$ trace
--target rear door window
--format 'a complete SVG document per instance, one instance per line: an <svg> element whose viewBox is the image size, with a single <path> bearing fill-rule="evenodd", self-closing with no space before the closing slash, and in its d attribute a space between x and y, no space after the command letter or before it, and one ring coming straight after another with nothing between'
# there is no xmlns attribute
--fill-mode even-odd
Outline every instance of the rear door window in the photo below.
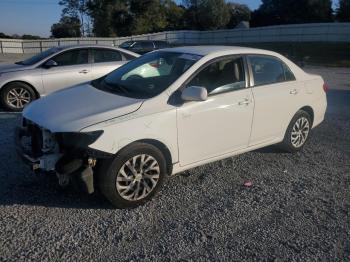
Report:
<svg viewBox="0 0 350 262"><path fill-rule="evenodd" d="M295 77L291 71L288 66L279 59L271 56L257 55L248 56L250 63L254 79L254 85L256 86L276 83L295 80Z"/></svg>
<svg viewBox="0 0 350 262"><path fill-rule="evenodd" d="M122 59L122 57L119 51L114 50L104 49L100 48L102 49L94 49L92 50L93 52L94 63L99 63L112 62L121 61Z"/></svg>

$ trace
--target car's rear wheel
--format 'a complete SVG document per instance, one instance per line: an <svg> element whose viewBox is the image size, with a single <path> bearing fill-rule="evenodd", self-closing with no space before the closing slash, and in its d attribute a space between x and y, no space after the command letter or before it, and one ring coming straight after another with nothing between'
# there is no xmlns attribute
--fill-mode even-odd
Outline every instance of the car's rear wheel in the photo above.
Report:
<svg viewBox="0 0 350 262"><path fill-rule="evenodd" d="M4 108L10 111L15 111L13 112L22 111L25 105L28 104L33 101L36 97L36 95L33 89L28 85L24 83L20 82L15 82L7 85L2 88L0 95L1 103Z"/></svg>
<svg viewBox="0 0 350 262"><path fill-rule="evenodd" d="M142 143L135 143L121 151L114 159L104 161L100 167L98 173L99 185L102 192L113 205L118 208L132 208L143 204L152 198L160 188L166 175L166 161L161 151L153 145Z"/></svg>
<svg viewBox="0 0 350 262"><path fill-rule="evenodd" d="M291 121L285 134L284 140L281 144L282 148L289 152L296 152L302 149L307 141L309 137L312 125L311 119L310 115L306 112L302 110L299 110L295 115Z"/></svg>

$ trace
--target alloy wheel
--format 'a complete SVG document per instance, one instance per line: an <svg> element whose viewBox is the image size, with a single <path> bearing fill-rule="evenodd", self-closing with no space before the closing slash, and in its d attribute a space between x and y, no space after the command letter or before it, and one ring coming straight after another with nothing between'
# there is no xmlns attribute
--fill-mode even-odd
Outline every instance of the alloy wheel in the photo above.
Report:
<svg viewBox="0 0 350 262"><path fill-rule="evenodd" d="M305 116L298 118L294 125L292 129L291 136L291 142L294 147L297 148L301 147L306 141L309 134L310 128L309 121Z"/></svg>
<svg viewBox="0 0 350 262"><path fill-rule="evenodd" d="M150 155L144 154L140 154L131 158L124 163L118 172L116 180L116 187L119 194L122 198L131 201L135 201L143 199L149 195L155 188L159 180L160 176L160 168L158 163L156 159Z"/></svg>
<svg viewBox="0 0 350 262"><path fill-rule="evenodd" d="M7 104L14 108L19 109L23 108L24 106L30 102L31 102L31 96L30 92L27 89L19 87L18 88L14 88L9 90L6 97Z"/></svg>

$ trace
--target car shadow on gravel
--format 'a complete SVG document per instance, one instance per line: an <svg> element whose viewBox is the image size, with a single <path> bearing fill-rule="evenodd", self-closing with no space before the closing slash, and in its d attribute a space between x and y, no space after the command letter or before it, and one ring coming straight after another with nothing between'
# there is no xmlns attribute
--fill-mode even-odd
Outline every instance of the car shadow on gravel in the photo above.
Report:
<svg viewBox="0 0 350 262"><path fill-rule="evenodd" d="M90 195L84 192L78 191L70 185L66 188L61 188L58 184L57 178L53 175L35 174L30 171L23 171L27 168L25 168L18 172L23 174L22 178L18 177L16 180L11 178L7 181L4 181L0 186L1 195L0 200L0 206L17 205L24 205L48 207L70 208L89 209L111 209L113 208L99 192L95 192L94 194Z"/></svg>

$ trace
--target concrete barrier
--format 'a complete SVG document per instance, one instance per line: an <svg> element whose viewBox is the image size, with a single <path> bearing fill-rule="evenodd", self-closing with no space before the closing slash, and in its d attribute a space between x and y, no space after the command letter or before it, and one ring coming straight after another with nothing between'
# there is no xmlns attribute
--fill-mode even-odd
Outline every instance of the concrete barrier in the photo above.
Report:
<svg viewBox="0 0 350 262"><path fill-rule="evenodd" d="M0 39L0 53L37 53L52 47L68 45L93 44L116 46L120 45L122 42L130 40L165 40L172 44L179 45L219 44L226 44L264 42L350 42L350 23L312 23L310 24L302 24L284 25L261 27L245 29L245 28L208 31L197 31L191 30L171 31L115 38L72 38L56 39L34 40L4 39Z"/></svg>

